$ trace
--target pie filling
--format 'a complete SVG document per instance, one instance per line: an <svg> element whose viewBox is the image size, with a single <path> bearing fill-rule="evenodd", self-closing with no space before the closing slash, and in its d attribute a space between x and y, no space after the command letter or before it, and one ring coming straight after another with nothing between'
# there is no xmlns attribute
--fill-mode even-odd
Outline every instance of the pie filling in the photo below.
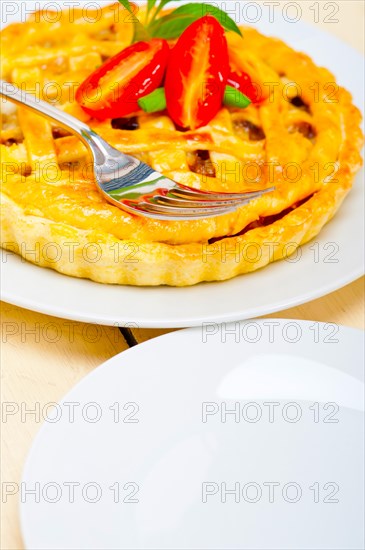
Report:
<svg viewBox="0 0 365 550"><path fill-rule="evenodd" d="M234 235L230 235L229 237L222 237L216 238L209 240L209 244L213 244L227 238L234 238L245 234L249 231L255 229L268 226L282 219L293 211L299 207L304 204L312 198L313 194L311 195L300 201L299 201L292 206L288 208L277 214L269 216L261 217L247 225L244 229Z"/></svg>
<svg viewBox="0 0 365 550"><path fill-rule="evenodd" d="M147 260L133 265L110 262L111 268L102 273L102 266L85 265L53 266L61 271L104 282L188 285L204 280L222 280L253 269L252 264L239 267L221 263L208 272L197 260L201 243L214 243L242 236L251 231L258 241L269 233L283 244L289 239L301 244L316 235L341 204L361 163L360 153L363 137L359 127L361 118L347 91L339 86L335 97L326 86L334 77L326 70L316 66L308 56L294 51L282 41L267 37L249 27L243 29L244 41L231 21L229 33L212 15L201 17L189 13L187 17L176 18L158 35L156 30L169 12L162 12L150 27L156 34L149 40L133 41L133 26L120 4L97 10L95 23L86 22L82 10L76 10L73 24L65 15L55 23L36 22L38 18L7 27L1 34L2 57L1 78L31 91L39 85L44 99L87 124L113 147L138 158L171 179L192 188L232 193L276 186L275 192L251 202L232 214L196 221L161 221L135 216L109 203L98 191L89 172L86 176L83 170L90 160L83 142L66 129L24 109L6 108L3 113L0 145L9 177L4 183L4 194L23 209L30 238L32 226L42 217L42 228L50 224L49 241L63 228L81 239L100 236L102 242L139 243ZM5 228L11 236L21 234L21 219L15 221L5 205ZM290 214L308 202L308 213L298 231L290 221ZM100 82L101 95L94 104L82 95L84 82L96 86ZM47 162L60 167L60 183L52 181L53 171L47 171ZM109 93L116 74L119 78L129 76ZM284 91L296 83L295 95L286 98ZM176 31L180 24L185 24L173 38L163 34ZM74 94L69 89L69 82L78 83ZM155 11L151 10L145 19L153 18ZM28 178L19 183L18 173ZM63 242L73 239L64 233ZM203 100L199 95L199 90L204 90ZM268 90L267 83L275 84Z"/></svg>

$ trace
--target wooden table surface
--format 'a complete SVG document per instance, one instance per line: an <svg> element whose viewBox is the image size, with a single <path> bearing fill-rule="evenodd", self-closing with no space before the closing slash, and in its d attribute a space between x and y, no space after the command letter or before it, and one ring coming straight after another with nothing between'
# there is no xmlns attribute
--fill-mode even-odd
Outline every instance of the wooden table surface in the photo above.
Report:
<svg viewBox="0 0 365 550"><path fill-rule="evenodd" d="M6 303L1 303L2 344L1 383L3 410L1 428L2 444L1 467L2 474L1 545L2 550L19 550L23 548L19 527L17 495L5 497L5 490L16 492L25 458L36 433L41 425L41 412L44 405L58 400L82 378L102 363L130 346L168 332L164 330L133 329L129 334L122 334L116 327L98 327L84 323L70 322L23 309ZM340 290L322 298L268 317L303 319L336 323L364 329L364 279L360 279ZM319 2L319 26L343 39L362 52L364 45L364 33L363 24L365 13L363 0L347 0L328 3L336 9L338 22L326 23L322 20L331 13L324 11L325 2ZM303 18L312 23L315 15L310 9L315 3L301 0ZM35 409L35 414L25 414L27 410Z"/></svg>

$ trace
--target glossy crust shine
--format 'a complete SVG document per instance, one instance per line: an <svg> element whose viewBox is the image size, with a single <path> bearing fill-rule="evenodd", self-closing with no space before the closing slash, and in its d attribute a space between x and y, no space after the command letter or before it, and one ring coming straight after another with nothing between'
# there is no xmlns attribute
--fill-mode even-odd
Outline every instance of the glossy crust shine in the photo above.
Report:
<svg viewBox="0 0 365 550"><path fill-rule="evenodd" d="M228 37L231 53L243 69L253 75L256 82L271 83L272 95L258 108L251 106L243 112L223 109L209 125L194 132L178 133L167 115L151 116L137 114L139 128L134 131L112 128L110 121L99 123L84 116L73 101L65 100L65 83L71 72L81 81L108 52L111 56L128 42L127 27L123 22L113 27L113 41L102 40L95 47L95 32L104 33L110 26L109 13L106 9L104 20L92 28L79 19L80 32L85 34L66 46L50 23L42 26L42 41L54 40L45 55L56 51L43 70L31 47L27 62L20 49L32 38L31 30L38 22L12 26L3 33L3 54L6 59L2 77L17 83L27 82L29 86L42 79L57 78L62 91L59 107L83 118L116 147L136 155L178 181L201 188L234 191L251 188L276 186L276 192L253 202L232 215L195 222L163 222L134 217L105 202L96 189L87 170L87 153L82 144L72 136L53 138L50 125L44 120L21 109L18 115L10 114L3 127L1 147L4 165L9 166L2 181L2 246L43 267L49 267L65 274L105 283L140 285L190 285L205 281L224 280L259 268L294 253L297 247L314 237L336 212L352 185L354 177L361 164L362 133L358 127L362 116L352 103L350 94L335 84L335 79L327 70L317 67L306 55L294 51L280 41L263 36L251 29L244 29L244 40L230 33ZM266 139L250 139L249 128L260 128ZM210 160L201 162L198 152L205 151ZM15 70L8 60L12 58L21 60ZM15 35L22 36L23 43L15 47ZM66 67L56 68L61 56ZM302 103L295 101L300 86ZM249 177L250 167L260 175ZM289 171L300 169L299 177Z"/></svg>

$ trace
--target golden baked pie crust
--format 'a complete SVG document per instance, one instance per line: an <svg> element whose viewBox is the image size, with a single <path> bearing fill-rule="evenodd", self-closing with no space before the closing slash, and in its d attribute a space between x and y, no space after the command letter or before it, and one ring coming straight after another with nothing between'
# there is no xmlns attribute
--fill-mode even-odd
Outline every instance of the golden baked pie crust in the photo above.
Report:
<svg viewBox="0 0 365 550"><path fill-rule="evenodd" d="M293 253L298 246L313 238L332 217L351 188L354 177L361 164L360 152L363 137L359 127L361 116L346 90L335 85L335 78L325 69L317 67L308 56L294 51L282 42L262 35L252 29L245 28L243 41L237 35L228 34L231 55L260 83L270 83L274 94L259 107L251 106L243 111L223 109L209 125L194 132L177 132L168 116L136 114L139 128L133 131L112 128L111 121L100 123L89 119L73 101L59 101L59 107L85 120L113 145L121 150L138 156L173 179L203 189L233 191L275 185L277 190L227 216L191 222L165 222L132 216L106 202L98 192L87 169L88 158L85 147L72 135L53 139L51 125L45 120L21 108L15 122L3 125L1 152L3 165L1 228L2 246L43 267L49 267L65 274L113 284L186 286L203 281L224 280L259 268ZM128 45L130 26L125 23L111 24L110 13L105 7L103 19L96 25L85 24L80 17L75 37L66 44L61 31L49 23L28 23L9 26L2 34L3 77L19 85L26 82L30 89L38 82L57 81L64 95L66 82L76 78L81 82L99 61ZM191 170L191 159L196 157L196 151L207 151L215 172L215 177L203 175ZM251 164L259 167L260 179L254 183L237 177L235 169L246 170ZM266 138L254 141L247 138L247 122L263 130ZM292 82L300 86L305 110L287 100L297 89ZM298 182L283 176L282 167L290 168L300 167L301 176ZM105 38L95 45L95 33ZM63 31L67 34L67 21L62 21ZM9 175L12 163L19 168ZM21 43L16 45L15 37L22 35ZM34 37L34 27L38 30L36 44ZM265 220L277 220L266 225Z"/></svg>

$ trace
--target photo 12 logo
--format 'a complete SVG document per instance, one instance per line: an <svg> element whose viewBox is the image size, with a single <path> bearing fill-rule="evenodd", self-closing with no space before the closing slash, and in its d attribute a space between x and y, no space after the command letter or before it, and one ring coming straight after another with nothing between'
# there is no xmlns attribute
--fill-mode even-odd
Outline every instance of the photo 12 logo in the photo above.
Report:
<svg viewBox="0 0 365 550"><path fill-rule="evenodd" d="M328 424L339 423L338 414L340 410L339 405L333 402L323 403L316 402L306 405L292 401L288 402L268 401L261 403L254 401L237 402L227 401L219 402L203 402L201 410L201 420L204 424L217 422L225 424L228 423L246 423L255 424L259 422L265 422L271 424L278 422L284 422L292 424L308 419L317 424L320 423Z"/></svg>
<svg viewBox="0 0 365 550"><path fill-rule="evenodd" d="M203 323L201 327L201 337L204 344L211 340L217 340L224 344L228 342L255 344L259 342L266 342L271 344L276 342L283 341L290 344L296 344L304 338L309 338L312 343L336 344L339 343L340 326L334 323L328 323L324 324L316 322L312 324L308 324L302 325L296 321L287 321L283 324L278 321L268 319L262 322L253 321L228 323Z"/></svg>
<svg viewBox="0 0 365 550"><path fill-rule="evenodd" d="M214 501L226 504L227 502L255 504L260 502L273 504L280 502L295 504L303 500L315 503L336 504L340 502L338 495L340 488L339 484L331 481L322 483L315 482L311 485L304 485L294 481L287 482L271 481L258 482L254 481L247 482L205 481L201 487L201 497L202 503L206 504Z"/></svg>
<svg viewBox="0 0 365 550"><path fill-rule="evenodd" d="M2 0L1 13L1 24L6 25L15 20L25 22L31 14L33 18L33 23L42 23L55 24L59 22L63 19L70 23L96 24L103 18L108 18L111 24L116 23L127 23L134 24L136 20L136 16L141 8L135 3L131 3L131 11L123 9L122 3L105 0L91 1L81 1L77 0L45 1L11 0Z"/></svg>
<svg viewBox="0 0 365 550"><path fill-rule="evenodd" d="M124 402L126 403L115 402L109 405L104 403L90 402L85 403L65 401L60 404L55 402L42 403L36 402L32 404L21 402L7 402L3 401L1 405L1 422L6 423L14 419L20 420L21 424L29 421L37 423L47 422L53 424L62 420L71 424L82 421L88 424L94 424L100 422L104 417L115 423L136 424L140 423L140 406L135 402Z"/></svg>
<svg viewBox="0 0 365 550"><path fill-rule="evenodd" d="M110 500L116 504L139 504L138 494L140 489L139 485L133 481L123 482L117 481L107 486L104 484L94 481L85 482L73 481L64 481L61 483L54 481L41 482L37 481L33 483L25 482L18 483L14 482L5 481L1 483L1 503L6 504L11 497L16 497L22 503L33 502L38 503L57 503L61 501L72 504L76 502L84 502L90 504L94 504L104 499Z"/></svg>
<svg viewBox="0 0 365 550"><path fill-rule="evenodd" d="M338 2L324 1L318 1L312 2L310 1L302 2L278 0L266 0L262 2L260 1L230 2L222 1L206 2L205 13L209 13L209 6L214 6L221 9L225 12L238 24L255 24L264 19L271 23L276 23L280 20L292 24L297 23L303 19L308 19L314 23L321 23L334 24L339 23L340 6Z"/></svg>
<svg viewBox="0 0 365 550"><path fill-rule="evenodd" d="M96 264L105 261L117 264L123 263L128 264L134 264L140 262L140 244L132 241L128 241L116 242L107 246L102 245L98 242L83 242L71 241L49 242L42 244L38 241L34 243L34 247L29 246L25 241L20 243L9 241L2 241L1 246L4 250L2 256L1 263L7 263L8 257L17 254L21 255L21 262L33 261L35 263L45 263L55 265L61 261L72 264L75 263L75 256L79 262L80 256L84 262L88 264Z"/></svg>

